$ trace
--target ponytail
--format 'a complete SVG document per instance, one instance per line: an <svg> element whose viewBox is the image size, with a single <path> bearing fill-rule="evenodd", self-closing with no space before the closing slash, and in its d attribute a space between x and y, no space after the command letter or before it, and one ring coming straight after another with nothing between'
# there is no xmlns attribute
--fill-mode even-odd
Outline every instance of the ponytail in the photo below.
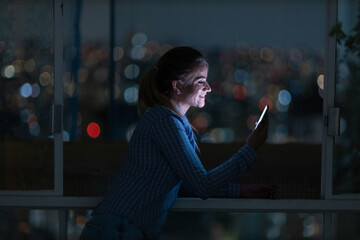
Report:
<svg viewBox="0 0 360 240"><path fill-rule="evenodd" d="M138 113L141 114L145 109L145 111L157 104L159 104L171 109L181 116L181 115L173 105L170 101L170 96L166 96L160 91L157 77L156 77L158 70L155 66L147 72L142 79L140 83L139 91L138 106Z"/></svg>

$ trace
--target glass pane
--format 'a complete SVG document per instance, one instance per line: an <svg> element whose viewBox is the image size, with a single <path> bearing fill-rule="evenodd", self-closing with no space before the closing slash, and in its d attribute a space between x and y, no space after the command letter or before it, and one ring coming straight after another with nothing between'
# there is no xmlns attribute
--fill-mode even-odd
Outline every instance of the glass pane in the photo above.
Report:
<svg viewBox="0 0 360 240"><path fill-rule="evenodd" d="M65 193L71 195L102 195L111 181L111 176L121 164L121 160L129 140L139 118L137 114L137 93L140 80L144 73L154 65L163 52L174 46L191 45L204 53L210 65L208 79L212 88L204 109L190 109L189 119L199 132L199 143L204 164L208 169L226 159L243 144L265 103L271 107L269 138L260 153L261 162L256 165L255 170L246 174L240 181L256 183L270 183L278 186L279 198L320 198L322 124L323 64L325 1L290 2L285 0L271 1L271 5L265 1L207 1L196 2L190 1L173 2L155 0L151 1L117 1L114 7L93 1L72 7L74 15L66 19L73 25L79 20L93 24L80 25L78 35L75 28L71 38L75 47L69 49L80 49L76 64L69 61L65 76L65 89L76 89L65 94L68 104L65 110L65 126L70 142L65 144ZM115 9L114 21L115 26L113 50L109 48L111 38L110 17L94 21L96 14L110 16L110 9ZM75 11L79 7L84 10L78 17ZM76 36L81 37L80 45L76 46ZM93 31L99 25L104 26L97 31Z"/></svg>
<svg viewBox="0 0 360 240"><path fill-rule="evenodd" d="M263 239L278 240L283 239L290 240L309 239L314 240L319 239L323 239L323 215L316 213L242 213L234 212L230 213L210 212L170 212L166 225L165 224L160 240L179 240L186 239L190 240L229 239L235 240L239 239ZM88 218L91 211L79 211L71 210L69 215L68 230L68 240L77 240Z"/></svg>
<svg viewBox="0 0 360 240"><path fill-rule="evenodd" d="M20 209L14 209L10 210L0 209L0 235L2 240L25 239L50 240L54 240L58 239L59 233L59 215L57 210L42 210L34 209L30 210Z"/></svg>
<svg viewBox="0 0 360 240"><path fill-rule="evenodd" d="M360 235L360 228L356 226L360 226L360 213L335 213L337 214L333 214L334 230L334 234L335 238L333 239L358 239Z"/></svg>
<svg viewBox="0 0 360 240"><path fill-rule="evenodd" d="M0 190L42 190L54 188L54 155L53 150L54 146L50 131L50 115L54 92L53 69L53 13L52 1L33 0L29 1L10 1L1 2L0 15L0 26L1 30L0 41L0 87L1 91L0 100Z"/></svg>
<svg viewBox="0 0 360 240"><path fill-rule="evenodd" d="M360 112L358 111L360 102L359 93L360 86L359 77L360 71L359 67L360 63L360 46L356 42L352 43L352 39L358 39L360 32L360 2L353 0L349 1L345 0L340 0L338 4L338 20L342 28L337 28L336 34L342 31L345 35L343 39L338 42L337 46L336 73L336 106L340 106L340 136L335 138L334 173L333 185L335 194L352 193L360 193L360 124Z"/></svg>

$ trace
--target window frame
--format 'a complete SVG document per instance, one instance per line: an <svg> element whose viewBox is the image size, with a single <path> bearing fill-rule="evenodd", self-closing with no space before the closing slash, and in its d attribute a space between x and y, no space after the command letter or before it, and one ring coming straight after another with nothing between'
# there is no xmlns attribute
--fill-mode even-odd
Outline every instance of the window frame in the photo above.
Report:
<svg viewBox="0 0 360 240"><path fill-rule="evenodd" d="M324 239L334 239L333 230L332 213L356 212L360 214L360 194L350 194L334 195L332 190L334 151L334 141L335 137L327 134L328 126L324 124L323 129L321 178L321 198L317 200L309 200L293 199L287 200L281 199L277 200L263 199L216 199L216 198L204 200L192 198L177 198L172 211L211 211L266 212L313 212L322 213L324 217L324 226L323 233ZM62 130L58 133L54 133L54 189L41 191L0 191L0 207L42 208L59 210L59 239L66 239L67 229L67 209L89 209L93 208L100 202L101 198L97 197L67 197L63 195L63 135ZM54 39L54 70L55 86L54 105L63 108L63 84L62 80L63 68L63 0L53 0L53 11L54 29L53 33ZM328 112L330 108L334 107L335 101L335 88L336 38L326 34L325 39L325 71L324 75L325 79L324 91L323 114L324 119L329 116ZM326 8L325 33L329 33L331 28L337 21L338 0L326 0Z"/></svg>

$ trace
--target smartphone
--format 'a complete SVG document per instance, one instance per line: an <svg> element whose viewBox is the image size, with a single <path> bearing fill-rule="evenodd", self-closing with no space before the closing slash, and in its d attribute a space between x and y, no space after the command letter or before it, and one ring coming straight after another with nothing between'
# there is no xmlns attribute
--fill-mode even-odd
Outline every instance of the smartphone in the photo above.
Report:
<svg viewBox="0 0 360 240"><path fill-rule="evenodd" d="M255 127L254 130L256 129L262 120L264 116L268 109L268 105L266 105L258 121L257 122Z"/></svg>

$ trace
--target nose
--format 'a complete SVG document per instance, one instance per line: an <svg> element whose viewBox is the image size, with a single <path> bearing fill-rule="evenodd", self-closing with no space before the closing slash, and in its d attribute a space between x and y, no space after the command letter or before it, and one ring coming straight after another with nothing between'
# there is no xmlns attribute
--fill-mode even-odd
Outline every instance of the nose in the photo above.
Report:
<svg viewBox="0 0 360 240"><path fill-rule="evenodd" d="M208 82L206 82L206 84L204 88L204 91L211 92L211 88Z"/></svg>

